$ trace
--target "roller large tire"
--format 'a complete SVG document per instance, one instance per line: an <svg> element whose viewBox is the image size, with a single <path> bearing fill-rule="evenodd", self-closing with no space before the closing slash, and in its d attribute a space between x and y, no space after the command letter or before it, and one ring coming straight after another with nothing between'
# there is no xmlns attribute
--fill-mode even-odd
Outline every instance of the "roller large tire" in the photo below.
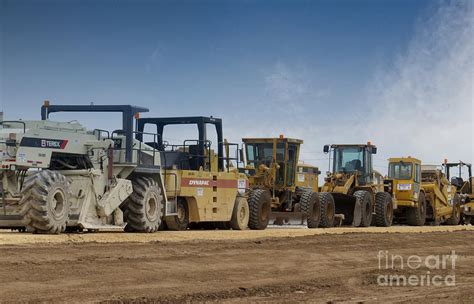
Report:
<svg viewBox="0 0 474 304"><path fill-rule="evenodd" d="M453 202L453 208L451 217L447 220L447 224L450 225L459 225L461 218L461 208L460 199L459 195L456 194L456 195Z"/></svg>
<svg viewBox="0 0 474 304"><path fill-rule="evenodd" d="M422 226L426 223L427 205L425 195L423 192L420 192L418 200L418 203L416 208L408 208L406 212L407 212L407 224L413 226Z"/></svg>
<svg viewBox="0 0 474 304"><path fill-rule="evenodd" d="M156 181L149 177L136 177L132 180L133 192L126 200L122 208L124 212L124 219L127 224L125 228L126 232L156 232L159 228L162 220L164 209L163 197L161 193L161 190Z"/></svg>
<svg viewBox="0 0 474 304"><path fill-rule="evenodd" d="M180 198L177 202L177 215L175 216L169 217L165 217L165 219L166 227L170 230L178 231L187 229L189 225L189 209L186 201L184 198Z"/></svg>
<svg viewBox="0 0 474 304"><path fill-rule="evenodd" d="M319 227L324 228L329 228L334 226L335 216L335 204L334 199L331 193L320 193L319 195L320 209L321 219Z"/></svg>
<svg viewBox="0 0 474 304"><path fill-rule="evenodd" d="M305 215L307 220L307 228L316 228L320 225L321 217L320 205L319 200L318 193L311 191L306 191L302 193L300 200L301 210Z"/></svg>
<svg viewBox="0 0 474 304"><path fill-rule="evenodd" d="M372 219L372 213L371 196L369 192L364 190L359 190L354 192L354 197L355 195L356 199L360 201L361 215L361 219L360 226L363 227L369 227L371 223Z"/></svg>
<svg viewBox="0 0 474 304"><path fill-rule="evenodd" d="M381 227L390 227L393 222L393 207L392 198L390 194L386 192L380 192L375 194L375 222L376 226Z"/></svg>
<svg viewBox="0 0 474 304"><path fill-rule="evenodd" d="M232 216L230 223L230 227L234 230L244 230L248 228L249 218L249 213L250 213L249 209L249 205L246 198L241 197L237 197L234 206Z"/></svg>
<svg viewBox="0 0 474 304"><path fill-rule="evenodd" d="M23 217L28 232L47 234L57 234L65 231L67 223L69 219L70 203L70 199L69 184L65 176L56 171L46 170L42 170L26 178L22 191L22 197L20 201L21 209L20 213Z"/></svg>
<svg viewBox="0 0 474 304"><path fill-rule="evenodd" d="M248 204L249 204L250 213L249 220L249 228L256 230L261 230L265 229L268 225L270 217L271 209L271 195L269 191L261 189L255 189L250 192Z"/></svg>

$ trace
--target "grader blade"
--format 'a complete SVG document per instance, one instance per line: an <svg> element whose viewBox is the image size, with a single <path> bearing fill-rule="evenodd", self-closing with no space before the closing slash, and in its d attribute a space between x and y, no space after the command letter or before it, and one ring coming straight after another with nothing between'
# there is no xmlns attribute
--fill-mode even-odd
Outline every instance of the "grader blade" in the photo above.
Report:
<svg viewBox="0 0 474 304"><path fill-rule="evenodd" d="M286 225L306 225L306 217L303 212L271 212L270 216L270 220L269 223L273 225L277 225L281 226Z"/></svg>
<svg viewBox="0 0 474 304"><path fill-rule="evenodd" d="M361 204L355 197L343 194L337 193L332 193L334 199L335 205L335 213L343 216L342 221L343 225L351 225L355 227L361 226L362 218L362 208Z"/></svg>

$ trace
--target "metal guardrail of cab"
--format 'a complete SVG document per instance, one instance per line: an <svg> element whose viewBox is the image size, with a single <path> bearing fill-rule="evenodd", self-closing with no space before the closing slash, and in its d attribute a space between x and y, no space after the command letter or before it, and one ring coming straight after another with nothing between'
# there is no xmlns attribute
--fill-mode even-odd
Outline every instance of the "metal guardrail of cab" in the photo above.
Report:
<svg viewBox="0 0 474 304"><path fill-rule="evenodd" d="M136 162L131 161L131 164L134 164L138 166L143 165L141 161L141 156L143 151L150 152L152 152L153 158L153 162L150 166L157 166L155 162L156 154L158 152L159 152L156 148L158 145L158 138L160 135L156 133L144 132L135 131L131 132L135 135L137 134L146 135L152 135L153 137L153 141L154 147L151 147L151 149L143 149L144 145L145 145L142 141L138 141L138 148L136 148L132 146L132 151L137 151L137 158ZM115 137L118 135L122 135L122 132L120 130L116 130L111 133L110 139L114 140L119 138ZM125 151L126 151L126 148L114 148L114 150Z"/></svg>

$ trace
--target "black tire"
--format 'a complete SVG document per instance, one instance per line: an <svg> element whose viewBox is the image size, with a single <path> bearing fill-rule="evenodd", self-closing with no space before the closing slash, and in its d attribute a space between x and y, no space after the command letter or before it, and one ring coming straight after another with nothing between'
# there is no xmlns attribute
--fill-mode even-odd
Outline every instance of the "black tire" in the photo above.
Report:
<svg viewBox="0 0 474 304"><path fill-rule="evenodd" d="M415 208L409 208L406 210L407 214L407 224L413 226L422 226L426 223L427 205L427 204L424 192L420 192L418 200L417 207Z"/></svg>
<svg viewBox="0 0 474 304"><path fill-rule="evenodd" d="M390 194L386 192L380 192L375 194L375 225L379 227L390 227L393 222L393 207L392 198Z"/></svg>
<svg viewBox="0 0 474 304"><path fill-rule="evenodd" d="M69 219L70 205L70 199L69 184L65 176L56 171L47 170L43 170L31 175L26 178L21 192L22 196L20 203L21 209L20 213L22 216L28 232L47 234L57 234L65 231Z"/></svg>
<svg viewBox="0 0 474 304"><path fill-rule="evenodd" d="M133 192L123 204L122 209L124 212L124 219L127 224L125 227L125 231L130 232L148 232L146 233L156 232L159 228L161 224L164 211L163 197L161 193L161 190L156 181L149 177L134 177L132 180Z"/></svg>
<svg viewBox="0 0 474 304"><path fill-rule="evenodd" d="M371 223L372 219L372 213L371 194L367 191L363 190L359 190L354 192L354 195L358 201L359 199L361 203L361 220L360 227L369 227Z"/></svg>
<svg viewBox="0 0 474 304"><path fill-rule="evenodd" d="M166 226L169 230L180 231L185 230L188 228L189 224L189 210L187 202L184 198L179 198L177 202L177 211L178 215L167 217L165 217L165 221L164 221Z"/></svg>
<svg viewBox="0 0 474 304"><path fill-rule="evenodd" d="M261 189L255 189L250 192L248 203L250 212L249 221L249 228L256 230L261 230L265 229L268 225L270 217L271 209L271 195L269 191Z"/></svg>
<svg viewBox="0 0 474 304"><path fill-rule="evenodd" d="M230 223L230 227L234 230L244 230L248 228L249 218L250 214L249 207L247 200L243 197L237 197L235 202L234 205L232 216Z"/></svg>
<svg viewBox="0 0 474 304"><path fill-rule="evenodd" d="M305 214L307 221L307 228L315 228L319 227L321 219L321 213L319 200L318 193L308 190L310 191L304 191L301 195L300 201L301 211Z"/></svg>
<svg viewBox="0 0 474 304"><path fill-rule="evenodd" d="M331 193L327 193L323 192L324 193L319 193L320 213L321 219L319 227L324 228L329 228L334 226L335 216L335 204L334 199Z"/></svg>
<svg viewBox="0 0 474 304"><path fill-rule="evenodd" d="M460 199L459 195L456 194L454 199L453 202L453 208L451 217L448 219L446 223L449 225L459 225L461 218L461 208Z"/></svg>

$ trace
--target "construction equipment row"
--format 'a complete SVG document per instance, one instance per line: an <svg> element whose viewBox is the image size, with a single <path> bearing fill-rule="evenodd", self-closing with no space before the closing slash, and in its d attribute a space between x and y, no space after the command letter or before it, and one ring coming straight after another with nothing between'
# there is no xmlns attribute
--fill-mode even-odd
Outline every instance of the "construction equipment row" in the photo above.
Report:
<svg viewBox="0 0 474 304"><path fill-rule="evenodd" d="M378 148L371 144L335 144L324 146L323 152L329 154L333 164L322 185L317 184L320 171L317 167L300 162L299 155L303 141L282 136L274 138L244 138L241 144L233 144L224 139L221 119L210 117L139 117L149 109L127 105L51 105L46 101L41 110L41 121L0 121L0 228L8 228L37 233L61 233L67 231L125 230L131 232L155 232L159 230L214 229L264 229L270 224L283 225L296 222L311 228L323 228L346 225L366 227L372 225L388 227L394 222L420 226L428 222L434 225L470 223L474 214L474 189L471 165L463 162L443 164L444 170L434 166L425 166L415 157L390 158L387 177L373 169L372 159ZM99 129L89 130L77 122L62 122L49 120L50 114L59 112L116 112L122 114L122 128L111 132ZM191 125L197 128L198 138L182 139L179 144L170 144L164 132L172 125ZM206 134L209 126L215 129L217 142L211 142ZM463 168L468 168L469 179L465 181L461 178Z"/></svg>

